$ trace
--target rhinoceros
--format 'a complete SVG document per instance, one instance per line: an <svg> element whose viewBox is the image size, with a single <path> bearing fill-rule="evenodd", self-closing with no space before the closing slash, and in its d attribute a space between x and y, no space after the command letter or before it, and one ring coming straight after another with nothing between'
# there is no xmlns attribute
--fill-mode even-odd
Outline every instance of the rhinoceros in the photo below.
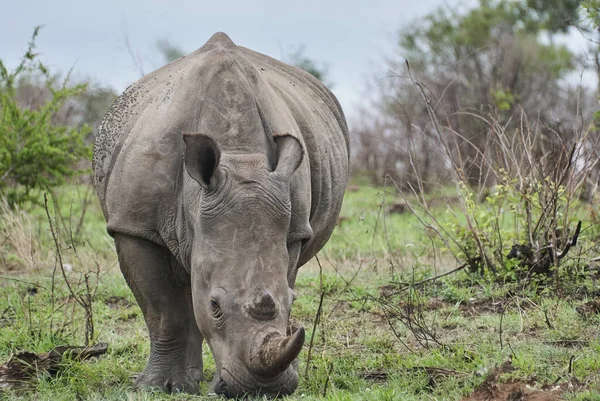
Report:
<svg viewBox="0 0 600 401"><path fill-rule="evenodd" d="M347 124L338 100L320 81L304 71L233 43L227 35L218 32L201 48L149 74L130 86L107 112L96 137L93 164L96 191L107 223L107 232L114 238L120 268L144 315L151 343L148 363L135 385L157 387L166 391L197 393L203 376L202 343L206 339L216 363L213 392L231 397L246 394L291 394L298 385L297 358L304 342L304 328L290 329L289 318L295 295L293 290L298 268L312 258L327 242L337 221L348 176L349 144Z"/></svg>

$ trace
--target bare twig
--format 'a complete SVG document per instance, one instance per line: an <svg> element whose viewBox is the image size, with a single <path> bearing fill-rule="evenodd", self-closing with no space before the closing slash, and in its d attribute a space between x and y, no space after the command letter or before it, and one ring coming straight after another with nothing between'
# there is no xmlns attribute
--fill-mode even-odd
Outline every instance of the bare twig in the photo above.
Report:
<svg viewBox="0 0 600 401"><path fill-rule="evenodd" d="M328 368L326 378L323 389L322 393L322 397L325 398L327 394L327 391L334 365L333 361L331 361Z"/></svg>
<svg viewBox="0 0 600 401"><path fill-rule="evenodd" d="M56 256L63 278L71 296L84 310L86 330L85 331L85 344L87 347L94 338L93 307L93 292L91 289L89 281L89 276L86 272L84 276L86 290L84 295L78 295L75 291L69 279L66 274L63 261L61 249L48 207L48 201L47 194L44 194L44 202L45 210L49 224L51 233L55 246ZM53 273L52 292L52 306L54 309L54 275ZM71 247L74 251L78 260L81 262L77 254L77 250L74 240L71 245ZM72 235L72 231L69 226L69 231Z"/></svg>
<svg viewBox="0 0 600 401"><path fill-rule="evenodd" d="M45 210L49 224L52 237L55 245L56 255L65 283L67 286L70 293L80 305L85 308L85 304L77 297L75 292L71 286L70 280L67 278L62 257L62 254L58 240L52 220L48 207L48 201L47 196L48 195L44 194L44 200Z"/></svg>
<svg viewBox="0 0 600 401"><path fill-rule="evenodd" d="M93 357L97 357L106 353L108 349L108 344L104 343L100 343L92 346L81 347L75 346L60 346L55 348L49 352L41 354L36 354L26 351L15 354L11 356L7 363L0 365L0 388L15 388L30 387L33 379L45 372L54 373L59 370L64 359L85 360Z"/></svg>
<svg viewBox="0 0 600 401"><path fill-rule="evenodd" d="M321 316L322 312L323 302L325 294L324 292L323 285L322 267L317 257L320 270L320 296L319 303L315 317L313 323L313 327L310 340L309 345L306 364L305 376L308 380L308 375L313 347L314 339Z"/></svg>
<svg viewBox="0 0 600 401"><path fill-rule="evenodd" d="M123 17L122 24L122 29L124 37L125 46L128 53L133 63L134 67L142 78L145 74L144 69L144 65L143 60L139 53L132 45L129 36L127 26L127 19Z"/></svg>
<svg viewBox="0 0 600 401"><path fill-rule="evenodd" d="M504 305L502 311L500 318L499 331L500 349L503 349L503 323L504 315L506 311L506 305Z"/></svg>
<svg viewBox="0 0 600 401"><path fill-rule="evenodd" d="M449 271L414 283L409 283L392 281L390 283L405 286L399 290L401 291L405 290L411 287L417 287L429 282L434 281L440 278L453 274L462 270L470 265L466 263L458 267Z"/></svg>

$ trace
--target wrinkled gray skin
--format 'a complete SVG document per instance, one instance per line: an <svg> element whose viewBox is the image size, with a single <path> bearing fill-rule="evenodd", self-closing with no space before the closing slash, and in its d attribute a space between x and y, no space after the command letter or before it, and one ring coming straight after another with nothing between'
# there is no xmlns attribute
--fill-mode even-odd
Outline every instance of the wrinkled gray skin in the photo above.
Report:
<svg viewBox="0 0 600 401"><path fill-rule="evenodd" d="M300 70L245 48L236 46L225 34L217 33L201 49L148 75L128 88L108 112L97 135L94 156L95 183L110 234L114 237L122 271L141 308L150 333L151 349L148 364L137 380L137 385L159 387L167 391L197 392L202 375L202 341L207 340L216 361L214 392L231 397L247 393L291 394L299 382L295 361L304 341L304 328L286 334L297 270L323 247L334 227L340 209L348 172L348 133L343 113L335 97L316 79Z"/></svg>

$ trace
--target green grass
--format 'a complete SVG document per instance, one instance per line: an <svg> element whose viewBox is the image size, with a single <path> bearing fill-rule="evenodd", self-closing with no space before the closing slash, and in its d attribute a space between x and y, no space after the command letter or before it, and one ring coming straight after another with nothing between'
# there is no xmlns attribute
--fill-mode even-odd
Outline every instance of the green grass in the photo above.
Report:
<svg viewBox="0 0 600 401"><path fill-rule="evenodd" d="M347 192L345 196L337 227L323 251L327 255L336 260L347 260L353 262L360 260L366 260L373 264L381 263L385 260L391 260L408 255L412 252L406 248L409 246L421 248L420 244L425 236L423 229L416 218L409 213L387 213L387 209L398 200L391 188L384 189L365 186L358 191Z"/></svg>
<svg viewBox="0 0 600 401"><path fill-rule="evenodd" d="M575 400L600 400L600 314L582 315L577 308L598 297L600 289L595 281L580 281L568 297L533 290L519 292L517 283L501 284L462 272L441 281L410 290L399 291L389 281L408 282L426 277L435 270L426 251L426 239L416 220L408 214L385 215L381 210L383 190L362 188L347 195L342 213L347 218L335 231L330 242L319 256L321 268L314 259L300 271L296 291L298 295L291 318L307 328L307 340L300 357L300 386L290 400L459 400L469 394L509 358L513 369L500 375L500 382L519 381L536 388L571 380L576 385L562 396ZM134 389L132 377L143 369L149 352L147 333L140 309L115 265L115 258L103 227L101 212L95 203L88 207L83 237L94 246L82 241L78 253L81 261L68 276L78 294L84 290L83 274L99 264L101 268L93 304L95 340L109 343L108 354L85 362L66 361L56 375L40 375L33 390L4 390L0 398L20 400L182 400L207 398L208 384L203 382L201 396L169 395ZM24 263L22 273L6 272L0 282L0 360L5 361L16 351L46 352L58 345L82 345L85 337L85 321L82 308L70 297L60 272L52 279L54 252L43 209L33 209L26 214L32 226L40 227L23 233L35 239L38 268L29 268ZM420 322L434 334L437 342L418 340L403 317L410 310L420 312L412 315L411 325ZM214 373L214 362L205 344L205 374L209 380ZM324 298L321 320L313 334L313 327L322 291ZM84 188L65 189L61 196L69 197L69 190L77 196ZM65 258L75 258L73 249L63 249ZM313 348L308 361L309 340L314 335ZM73 216L81 212L73 201ZM4 246L1 255L16 250ZM61 203L64 214L71 209ZM438 260L439 269L449 268ZM96 279L91 275L91 286L95 287ZM388 232L382 231L385 218Z"/></svg>

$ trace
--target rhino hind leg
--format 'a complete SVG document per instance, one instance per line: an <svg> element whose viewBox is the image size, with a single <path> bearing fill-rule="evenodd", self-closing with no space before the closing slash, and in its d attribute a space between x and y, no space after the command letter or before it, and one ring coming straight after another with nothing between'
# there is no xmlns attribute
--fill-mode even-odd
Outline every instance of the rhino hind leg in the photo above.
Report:
<svg viewBox="0 0 600 401"><path fill-rule="evenodd" d="M116 233L114 238L121 270L138 303L142 310L148 329L151 345L150 356L146 367L136 380L136 386L158 388L171 393L184 392L193 394L200 392L198 383L202 378L202 337L197 327L193 313L189 275L182 268L168 250L147 240Z"/></svg>

